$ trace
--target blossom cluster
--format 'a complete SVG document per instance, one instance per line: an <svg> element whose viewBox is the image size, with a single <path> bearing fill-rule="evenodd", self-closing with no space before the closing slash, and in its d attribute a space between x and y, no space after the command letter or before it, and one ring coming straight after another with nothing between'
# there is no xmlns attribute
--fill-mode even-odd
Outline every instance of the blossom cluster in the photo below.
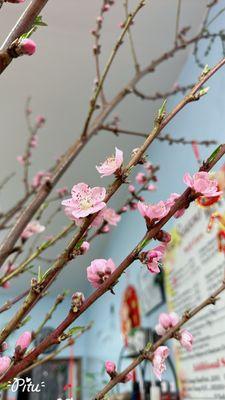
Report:
<svg viewBox="0 0 225 400"><path fill-rule="evenodd" d="M24 332L24 333L20 335L16 342L15 347L15 351L14 358L21 358L24 354L29 346L32 340L32 336L31 332L27 331ZM5 356L1 355L0 358L0 376L2 376L10 367L13 360L8 356ZM0 352L0 353L4 353L8 348L8 346L6 342L5 342L1 345Z"/></svg>

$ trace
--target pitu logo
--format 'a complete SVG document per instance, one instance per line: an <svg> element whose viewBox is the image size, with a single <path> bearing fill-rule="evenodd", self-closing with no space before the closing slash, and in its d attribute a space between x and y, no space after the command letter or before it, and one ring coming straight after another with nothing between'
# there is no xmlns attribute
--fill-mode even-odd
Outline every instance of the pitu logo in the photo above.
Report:
<svg viewBox="0 0 225 400"><path fill-rule="evenodd" d="M43 381L39 384L34 385L31 379L27 377L26 379L22 378L16 378L11 386L11 388L12 392L16 392L19 388L22 388L22 392L25 392L25 390L28 392L41 392L41 388L44 388L45 386L45 382L43 382Z"/></svg>

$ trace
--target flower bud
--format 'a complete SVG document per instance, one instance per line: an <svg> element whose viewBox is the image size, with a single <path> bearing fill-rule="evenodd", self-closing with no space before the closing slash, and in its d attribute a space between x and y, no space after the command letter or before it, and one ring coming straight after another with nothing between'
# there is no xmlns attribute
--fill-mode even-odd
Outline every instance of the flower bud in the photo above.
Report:
<svg viewBox="0 0 225 400"><path fill-rule="evenodd" d="M4 357L0 357L0 375L1 375L8 370L9 366L10 366L11 360L8 356L2 356Z"/></svg>
<svg viewBox="0 0 225 400"><path fill-rule="evenodd" d="M30 344L32 339L32 335L31 332L27 331L20 336L16 342L16 348L20 348L19 351L24 351L28 348Z"/></svg>
<svg viewBox="0 0 225 400"><path fill-rule="evenodd" d="M114 374L115 377L116 369L116 364L114 362L110 361L106 361L105 363L105 367L106 371L109 375L111 378Z"/></svg>
<svg viewBox="0 0 225 400"><path fill-rule="evenodd" d="M36 45L34 41L30 39L22 39L20 42L19 47L22 53L30 56L34 54L36 50Z"/></svg>
<svg viewBox="0 0 225 400"><path fill-rule="evenodd" d="M84 293L78 292L77 292L72 295L72 310L74 313L78 312L81 307L83 304L85 300L85 298L83 294Z"/></svg>

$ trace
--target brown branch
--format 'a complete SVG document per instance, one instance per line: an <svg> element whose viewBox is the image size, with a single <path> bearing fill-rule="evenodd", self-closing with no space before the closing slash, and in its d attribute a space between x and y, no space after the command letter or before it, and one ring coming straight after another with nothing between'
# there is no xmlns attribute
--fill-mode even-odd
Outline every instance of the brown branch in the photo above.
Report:
<svg viewBox="0 0 225 400"><path fill-rule="evenodd" d="M75 312L71 309L68 315L60 325L45 339L20 362L12 367L0 381L0 383L8 381L14 377L23 369L30 365L30 363L34 360L50 346L55 343L58 343L61 334L82 314L98 299L105 293L113 288L118 281L118 280L124 272L137 258L142 249L148 244L151 239L155 238L162 228L179 209L188 207L190 203L196 199L199 195L193 196L190 187L184 191L184 192L178 199L172 207L167 215L150 229L139 243L100 287L92 293L77 312ZM219 147L215 153L214 151L207 161L203 163L203 164L199 171L210 171L225 153L225 144ZM5 329L9 332L10 329L14 329L14 325L12 323L10 327L9 325ZM1 334L1 342L5 340L4 333L4 329ZM31 292L27 299L28 303L33 292ZM26 302L21 309L25 310L26 306Z"/></svg>
<svg viewBox="0 0 225 400"><path fill-rule="evenodd" d="M133 60L136 73L139 73L140 69L140 67L137 56L134 43L133 38L131 31L131 29L129 26L128 31L128 36L130 45L131 53ZM127 19L129 15L128 4L128 0L124 0L124 4L125 12L126 19Z"/></svg>
<svg viewBox="0 0 225 400"><path fill-rule="evenodd" d="M71 164L76 157L91 138L92 136L96 134L99 128L112 111L128 94L132 92L132 88L143 78L150 73L153 73L158 66L165 61L173 57L178 52L184 49L202 39L206 39L207 35L202 36L198 34L181 45L175 46L169 51L160 56L158 59L154 60L145 68L138 73L128 83L111 101L102 111L97 117L89 129L89 131L85 138L81 137L69 148L65 154L61 156L61 160L55 169L52 179L47 184L47 182L42 185L34 198L20 217L3 242L0 247L0 267L6 259L9 252L16 242L23 230L52 190L61 177Z"/></svg>
<svg viewBox="0 0 225 400"><path fill-rule="evenodd" d="M155 343L150 349L144 349L138 357L122 372L116 375L116 377L109 382L94 398L94 400L99 400L103 399L106 394L115 386L122 381L127 374L134 369L145 360L147 359L151 362L155 350L160 346L164 344L168 340L173 338L175 333L188 321L191 319L206 307L210 305L214 305L218 299L218 295L225 290L225 280L220 287L210 296L201 303L191 311L187 311L177 325L173 328L172 328Z"/></svg>
<svg viewBox="0 0 225 400"><path fill-rule="evenodd" d="M23 298L28 295L29 291L30 290L26 290L26 291L22 293L14 298L5 302L5 303L0 309L0 314L8 310L15 304L21 300Z"/></svg>
<svg viewBox="0 0 225 400"><path fill-rule="evenodd" d="M170 91L164 92L165 93L157 92L152 95L146 95L135 87L133 87L133 93L139 97L143 100L147 100L154 101L160 100L170 97L179 93L181 93L183 94L192 88L194 84L190 84L190 85L183 86L179 86L175 88Z"/></svg>
<svg viewBox="0 0 225 400"><path fill-rule="evenodd" d="M176 22L175 31L175 46L177 43L179 31L179 23L180 19L181 7L181 0L177 0L178 4L177 5Z"/></svg>
<svg viewBox="0 0 225 400"><path fill-rule="evenodd" d="M213 140L205 140L201 141L191 140L187 140L183 137L179 138L174 138L170 135L168 134L164 134L166 135L159 135L156 139L162 142L165 141L169 143L170 145L175 144L191 145L194 142L199 145L203 145L207 147L211 145L213 145L217 144L217 141ZM147 134L139 132L132 131L119 128L107 125L100 126L100 130L104 130L116 134L114 135L125 134L133 136L137 136L145 138L147 137Z"/></svg>

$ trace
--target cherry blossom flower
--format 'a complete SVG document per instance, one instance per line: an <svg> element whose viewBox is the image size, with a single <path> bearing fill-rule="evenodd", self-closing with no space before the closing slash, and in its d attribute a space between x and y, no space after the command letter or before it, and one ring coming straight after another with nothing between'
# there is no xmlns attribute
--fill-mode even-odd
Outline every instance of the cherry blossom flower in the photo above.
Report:
<svg viewBox="0 0 225 400"><path fill-rule="evenodd" d="M29 39L23 39L20 41L19 48L19 49L22 53L30 56L34 54L36 50L36 44L33 40Z"/></svg>
<svg viewBox="0 0 225 400"><path fill-rule="evenodd" d="M162 374L166 371L166 366L165 362L167 358L169 355L169 350L167 346L159 346L154 353L153 359L152 361L153 367L153 371L157 378L161 381Z"/></svg>
<svg viewBox="0 0 225 400"><path fill-rule="evenodd" d="M45 230L45 226L41 225L38 220L34 220L29 223L28 224L24 230L21 235L21 238L24 240L26 240L35 234L37 234L43 232Z"/></svg>
<svg viewBox="0 0 225 400"><path fill-rule="evenodd" d="M177 314L173 312L172 312L168 314L166 313L161 313L159 317L159 322L156 326L155 329L157 333L157 334L161 336L165 334L166 330L171 328L175 326L179 322L179 318Z"/></svg>
<svg viewBox="0 0 225 400"><path fill-rule="evenodd" d="M97 288L108 279L111 274L115 271L116 267L112 259L111 258L107 260L103 259L96 259L92 261L90 266L87 269L87 276L88 280L92 285L95 288Z"/></svg>
<svg viewBox="0 0 225 400"><path fill-rule="evenodd" d="M211 179L209 174L210 173L201 171L202 172L195 173L192 178L189 173L185 173L183 180L185 184L194 190L195 192L207 197L214 197L218 196L222 194L222 191L218 191L218 183L216 179Z"/></svg>
<svg viewBox="0 0 225 400"><path fill-rule="evenodd" d="M155 185L151 184L149 186L148 184L147 190L150 191L155 191L157 189Z"/></svg>
<svg viewBox="0 0 225 400"><path fill-rule="evenodd" d="M115 148L115 155L112 156L106 159L100 166L96 166L97 171L101 174L101 177L108 176L109 176L116 172L120 169L123 162L123 152L117 148Z"/></svg>
<svg viewBox="0 0 225 400"><path fill-rule="evenodd" d="M165 252L165 247L164 245L160 245L156 247L148 252L147 251L145 262L146 263L148 268L151 273L156 274L160 273L159 263L160 265Z"/></svg>
<svg viewBox="0 0 225 400"><path fill-rule="evenodd" d="M180 331L180 342L181 346L187 350L188 351L192 351L193 341L194 340L193 336L188 330L184 329Z"/></svg>
<svg viewBox="0 0 225 400"><path fill-rule="evenodd" d="M170 209L173 205L174 205L176 201L180 196L179 194L175 193L171 193L171 194L169 198L166 202L166 203ZM185 208L183 208L175 212L174 217L176 218L180 218L185 212Z"/></svg>
<svg viewBox="0 0 225 400"><path fill-rule="evenodd" d="M103 211L102 209L103 219L110 225L116 226L121 219L121 217L114 209L110 208L105 208Z"/></svg>
<svg viewBox="0 0 225 400"><path fill-rule="evenodd" d="M83 183L79 183L73 186L71 193L73 198L62 201L62 205L66 206L65 212L68 217L70 214L70 218L83 218L91 214L93 214L103 209L107 204L103 201L106 194L106 190L102 187L98 187L90 188L87 184Z"/></svg>
<svg viewBox="0 0 225 400"><path fill-rule="evenodd" d="M166 202L161 201L156 204L150 205L152 204L147 204L142 202L138 202L137 207L142 216L150 220L160 220L168 213L169 209L168 204L167 206Z"/></svg>
<svg viewBox="0 0 225 400"><path fill-rule="evenodd" d="M0 375L1 375L7 371L10 366L11 362L11 361L10 357L6 356L2 356L4 357L0 357Z"/></svg>
<svg viewBox="0 0 225 400"><path fill-rule="evenodd" d="M137 183L140 184L140 185L145 183L147 179L144 173L140 172L136 175L136 179L135 177Z"/></svg>
<svg viewBox="0 0 225 400"><path fill-rule="evenodd" d="M32 335L31 332L27 331L26 331L17 339L15 348L19 348L19 351L23 351L27 349L28 348L30 344L32 339Z"/></svg>
<svg viewBox="0 0 225 400"><path fill-rule="evenodd" d="M105 364L105 369L107 373L111 376L114 374L115 374L116 370L116 364L114 362L110 361L106 361Z"/></svg>

